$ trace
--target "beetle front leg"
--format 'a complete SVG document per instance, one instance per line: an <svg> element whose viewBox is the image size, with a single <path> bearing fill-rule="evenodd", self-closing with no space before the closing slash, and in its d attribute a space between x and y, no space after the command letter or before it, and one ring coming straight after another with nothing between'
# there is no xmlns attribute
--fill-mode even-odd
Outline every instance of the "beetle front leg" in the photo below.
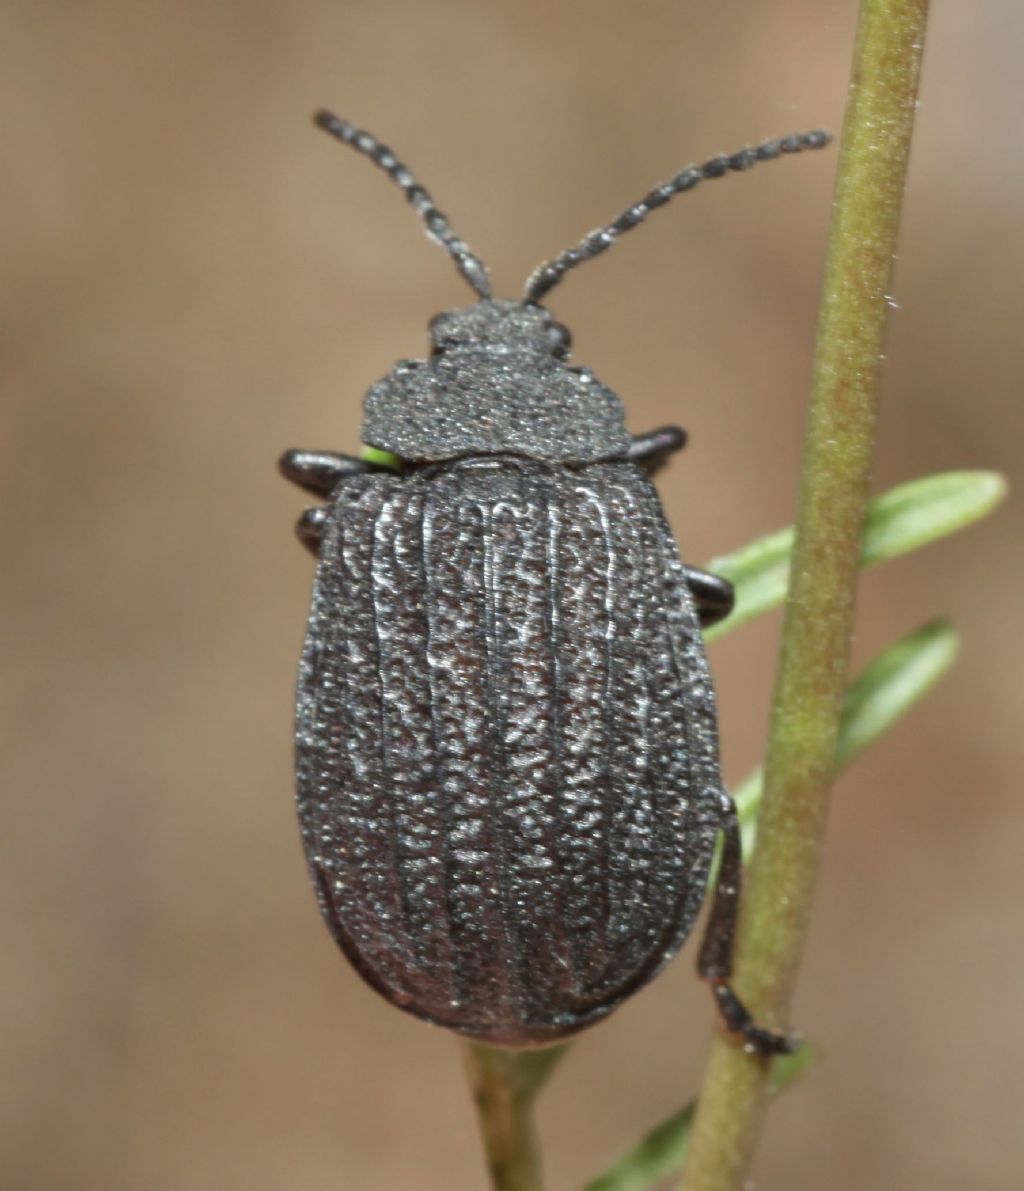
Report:
<svg viewBox="0 0 1024 1191"><path fill-rule="evenodd" d="M668 456L683 448L687 440L686 431L676 426L668 426L640 435L632 436L631 444L627 449L625 457L630 461L645 464L648 474L654 474L667 461Z"/></svg>
<svg viewBox="0 0 1024 1191"><path fill-rule="evenodd" d="M341 480L349 476L379 470L379 466L359 458L334 452L292 449L283 453L278 462L279 469L285 477L302 488L319 496L328 496Z"/></svg>
<svg viewBox="0 0 1024 1191"><path fill-rule="evenodd" d="M724 789L720 793L723 815L721 827L723 843L710 914L698 958L697 969L700 976L709 982L720 1014L728 1031L741 1037L748 1048L761 1055L792 1053L800 1043L795 1036L758 1025L731 986L734 944L741 883L741 839L735 803Z"/></svg>
<svg viewBox="0 0 1024 1191"><path fill-rule="evenodd" d="M702 629L725 619L731 612L735 603L735 594L733 584L720 576L693 567L685 566L686 581L694 598Z"/></svg>

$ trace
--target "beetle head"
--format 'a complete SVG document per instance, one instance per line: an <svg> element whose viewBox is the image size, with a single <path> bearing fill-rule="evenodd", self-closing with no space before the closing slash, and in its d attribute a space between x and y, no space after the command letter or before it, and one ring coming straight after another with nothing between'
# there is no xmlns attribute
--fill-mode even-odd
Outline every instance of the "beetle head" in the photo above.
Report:
<svg viewBox="0 0 1024 1191"><path fill-rule="evenodd" d="M429 328L434 354L468 349L479 352L488 352L499 356L521 353L550 356L563 361L568 358L571 346L571 336L568 328L555 320L550 311L536 304L484 300L465 308L438 314L430 321Z"/></svg>

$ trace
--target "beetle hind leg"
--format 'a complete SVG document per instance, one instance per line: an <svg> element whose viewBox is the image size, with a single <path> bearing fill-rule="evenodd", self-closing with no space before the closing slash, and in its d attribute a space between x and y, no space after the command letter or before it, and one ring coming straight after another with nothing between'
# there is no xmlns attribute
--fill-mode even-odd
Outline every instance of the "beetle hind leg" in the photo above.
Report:
<svg viewBox="0 0 1024 1191"><path fill-rule="evenodd" d="M735 594L733 584L720 576L696 568L685 566L686 580L694 599L699 616L701 627L705 628L724 620L732 612L735 602Z"/></svg>
<svg viewBox="0 0 1024 1191"><path fill-rule="evenodd" d="M751 1051L761 1055L793 1053L800 1041L793 1035L758 1025L730 984L741 880L741 840L735 803L727 792L722 789L723 817L721 825L723 843L710 914L698 958L697 968L700 976L709 982L720 1014L727 1030L740 1038Z"/></svg>

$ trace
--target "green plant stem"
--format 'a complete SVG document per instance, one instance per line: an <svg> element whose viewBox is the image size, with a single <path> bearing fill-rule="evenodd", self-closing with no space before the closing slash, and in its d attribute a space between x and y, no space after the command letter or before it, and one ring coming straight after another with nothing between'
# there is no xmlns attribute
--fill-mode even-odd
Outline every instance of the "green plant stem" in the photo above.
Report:
<svg viewBox="0 0 1024 1191"><path fill-rule="evenodd" d="M879 371L927 13L927 0L862 0L827 259L799 499L791 592L785 619L767 757L760 841L750 866L736 954L736 986L756 1016L767 1024L786 1022L806 933L833 770L852 634L854 599L876 420ZM685 1191L731 1191L742 1186L760 1129L768 1083L768 1063L744 1052L733 1040L714 1039L684 1177Z"/></svg>
<svg viewBox="0 0 1024 1191"><path fill-rule="evenodd" d="M533 1121L532 1106L536 1097L567 1048L565 1045L536 1051L508 1051L476 1043L466 1043L464 1051L467 1075L477 1109L483 1143L494 1191L543 1191L539 1151Z"/></svg>

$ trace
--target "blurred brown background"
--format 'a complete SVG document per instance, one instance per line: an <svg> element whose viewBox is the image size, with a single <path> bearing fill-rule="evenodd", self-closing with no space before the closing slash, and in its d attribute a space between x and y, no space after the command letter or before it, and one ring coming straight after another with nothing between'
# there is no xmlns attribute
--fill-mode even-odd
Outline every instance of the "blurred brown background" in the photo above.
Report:
<svg viewBox="0 0 1024 1191"><path fill-rule="evenodd" d="M528 270L692 159L799 128L840 126L856 5L787 0L772 5L436 0L14 3L0 17L3 412L3 773L2 1186L13 1191L366 1191L482 1188L484 1174L454 1041L380 1003L336 955L308 891L291 807L291 697L312 566L291 535L302 497L274 474L282 447L356 447L362 391L399 356L422 354L428 315L471 296L380 174L309 127L310 110L327 103L397 146L492 267L500 293L516 294ZM1011 1188L1022 1185L1022 903L1020 513L1012 499L991 521L865 579L857 664L934 614L952 614L965 638L956 674L839 785L796 1019L827 1061L775 1108L755 1174L763 1188ZM575 331L577 355L624 395L635 431L678 418L693 442L660 484L686 554L697 562L790 520L835 153L808 156L699 190L565 283L551 305ZM1018 470L1021 430L1021 6L999 0L986 6L939 5L932 21L895 295L876 488L951 466ZM581 1043L545 1096L542 1117L552 1189L572 1188L696 1088L711 1020L710 999L692 977L693 946L664 977ZM773 616L714 647L728 778L736 782L761 754L779 620Z"/></svg>

